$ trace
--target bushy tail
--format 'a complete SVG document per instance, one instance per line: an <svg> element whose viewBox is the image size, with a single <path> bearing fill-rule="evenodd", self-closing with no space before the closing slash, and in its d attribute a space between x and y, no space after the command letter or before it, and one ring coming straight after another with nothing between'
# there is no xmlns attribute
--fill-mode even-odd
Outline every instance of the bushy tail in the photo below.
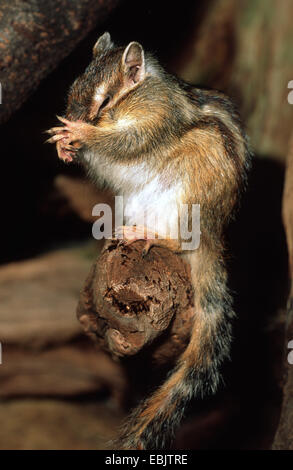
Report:
<svg viewBox="0 0 293 470"><path fill-rule="evenodd" d="M120 439L115 444L115 448L124 449L145 449L150 450L165 449L169 447L174 437L175 431L184 415L186 406L193 397L201 397L215 392L220 380L219 366L225 358L229 356L231 336L231 324L230 320L233 315L231 304L231 298L227 291L226 284L226 272L221 259L218 259L214 262L209 263L208 268L204 273L201 269L193 269L193 278L195 289L195 317L190 342L186 349L179 359L177 364L163 385L157 391L138 406L132 413L123 427Z"/></svg>

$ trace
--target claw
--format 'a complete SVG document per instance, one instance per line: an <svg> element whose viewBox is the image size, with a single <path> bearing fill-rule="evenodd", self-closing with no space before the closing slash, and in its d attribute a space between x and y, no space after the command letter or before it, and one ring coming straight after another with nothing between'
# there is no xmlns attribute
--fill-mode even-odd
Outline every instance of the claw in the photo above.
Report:
<svg viewBox="0 0 293 470"><path fill-rule="evenodd" d="M56 116L58 120L59 120L63 123L67 125L70 125L71 123L71 121L67 120L67 119L57 115L58 116Z"/></svg>
<svg viewBox="0 0 293 470"><path fill-rule="evenodd" d="M54 135L45 141L45 143L54 143L58 142L58 141L63 139L66 138L64 135L60 134L58 135Z"/></svg>
<svg viewBox="0 0 293 470"><path fill-rule="evenodd" d="M64 145L63 147L64 149L69 151L70 152L76 152L78 149L72 145L68 144L69 145Z"/></svg>
<svg viewBox="0 0 293 470"><path fill-rule="evenodd" d="M63 132L64 132L64 127L54 127L50 129L49 129L43 132L48 134L51 135L57 134Z"/></svg>
<svg viewBox="0 0 293 470"><path fill-rule="evenodd" d="M84 121L80 120L75 121L71 121L65 118L58 116L57 117L65 126L64 125L64 130L72 131L72 129L79 128L81 127L79 126L86 124Z"/></svg>

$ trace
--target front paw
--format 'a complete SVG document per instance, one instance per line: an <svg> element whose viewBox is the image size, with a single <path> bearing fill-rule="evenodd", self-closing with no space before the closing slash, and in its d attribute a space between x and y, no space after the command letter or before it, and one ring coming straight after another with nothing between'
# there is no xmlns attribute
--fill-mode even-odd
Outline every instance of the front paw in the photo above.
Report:
<svg viewBox="0 0 293 470"><path fill-rule="evenodd" d="M52 136L45 142L56 144L57 152L60 159L67 162L71 162L76 156L78 151L82 148L83 144L83 140L86 140L83 134L84 125L87 126L86 124L81 121L74 122L57 116L60 121L65 125L61 127L54 127L50 129L46 132Z"/></svg>
<svg viewBox="0 0 293 470"><path fill-rule="evenodd" d="M58 156L60 159L66 162L71 162L76 156L78 149L78 148L74 146L69 143L67 138L63 138L63 139L58 140L56 145Z"/></svg>

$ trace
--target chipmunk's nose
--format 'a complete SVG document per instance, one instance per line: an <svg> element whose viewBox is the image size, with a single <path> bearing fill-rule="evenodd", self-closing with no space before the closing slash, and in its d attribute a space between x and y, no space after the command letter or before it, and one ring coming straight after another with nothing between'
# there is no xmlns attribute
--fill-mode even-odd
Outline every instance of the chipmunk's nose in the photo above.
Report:
<svg viewBox="0 0 293 470"><path fill-rule="evenodd" d="M89 115L89 119L92 120L98 117L101 110L105 108L108 104L109 103L111 98L110 95L104 94L102 95L96 95L90 108Z"/></svg>
<svg viewBox="0 0 293 470"><path fill-rule="evenodd" d="M90 110L88 116L90 120L93 120L98 116L100 107L102 102L102 100L100 101L94 100L90 108Z"/></svg>

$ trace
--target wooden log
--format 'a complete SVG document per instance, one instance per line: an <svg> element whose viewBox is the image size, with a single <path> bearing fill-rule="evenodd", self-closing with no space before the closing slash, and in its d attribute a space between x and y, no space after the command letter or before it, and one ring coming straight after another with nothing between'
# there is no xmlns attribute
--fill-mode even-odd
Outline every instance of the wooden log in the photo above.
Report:
<svg viewBox="0 0 293 470"><path fill-rule="evenodd" d="M22 348L17 345L5 345L0 374L0 398L37 397L74 397L107 391L119 407L123 405L126 387L123 371L119 364L115 363L103 352L94 348L92 344L85 345L83 341L73 344L66 344L43 350L33 350Z"/></svg>
<svg viewBox="0 0 293 470"><path fill-rule="evenodd" d="M0 267L0 341L2 348L2 364L0 364L0 399L24 396L66 396L70 397L95 393L106 390L121 407L124 401L126 386L123 369L104 353L86 340L74 313L80 290L80 284L87 274L90 266L88 258L89 245L80 245L80 248L57 250L33 259L11 263Z"/></svg>
<svg viewBox="0 0 293 470"><path fill-rule="evenodd" d="M86 258L81 249L57 250L33 259L16 262L1 266L0 271L0 315L1 321L0 338L3 348L3 355L5 355L7 345L17 345L21 348L28 348L36 350L44 349L49 345L63 344L72 341L80 335L80 327L73 314L78 298L81 283L89 269L90 263ZM62 278L62 283L57 280Z"/></svg>
<svg viewBox="0 0 293 470"><path fill-rule="evenodd" d="M82 291L77 311L78 317L86 332L115 357L127 357L135 355L142 350L151 354L152 362L161 365L173 360L186 346L189 339L194 313L192 305L193 293L190 276L190 268L177 255L162 247L153 247L144 259L141 253L145 242L141 240L127 246L114 239L104 250L93 266Z"/></svg>
<svg viewBox="0 0 293 470"><path fill-rule="evenodd" d="M28 0L24 2L3 0L1 4L0 17L0 80L2 88L2 103L0 107L0 123L5 121L28 97L37 87L41 80L57 66L59 62L73 50L77 43L81 41L91 29L98 25L117 4L119 0L109 0L105 2L101 0L53 0L49 1L37 0Z"/></svg>
<svg viewBox="0 0 293 470"><path fill-rule="evenodd" d="M0 430L0 450L7 450L91 450L96 451L105 449L108 441L116 437L123 415L120 410L96 401L83 402L47 399L44 396L43 400L28 398L0 402L1 425Z"/></svg>

